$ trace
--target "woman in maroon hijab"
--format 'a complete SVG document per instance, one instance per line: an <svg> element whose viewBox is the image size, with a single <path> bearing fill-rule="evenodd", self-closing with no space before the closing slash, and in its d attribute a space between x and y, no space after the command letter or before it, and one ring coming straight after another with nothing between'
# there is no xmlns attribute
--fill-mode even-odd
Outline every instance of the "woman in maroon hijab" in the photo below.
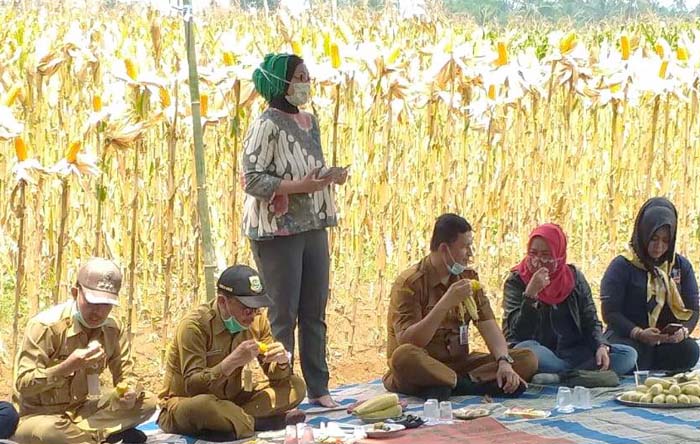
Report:
<svg viewBox="0 0 700 444"><path fill-rule="evenodd" d="M633 348L625 345L611 345L605 340L592 297L591 290L582 272L566 261L567 239L561 228L555 224L544 224L539 226L530 234L526 256L512 271L505 284L504 291L504 309L503 328L506 339L517 348L528 348L537 355L539 362L538 373L532 382L549 383L559 383L558 374L574 369L610 369L621 375L631 371L635 365L637 354Z"/></svg>

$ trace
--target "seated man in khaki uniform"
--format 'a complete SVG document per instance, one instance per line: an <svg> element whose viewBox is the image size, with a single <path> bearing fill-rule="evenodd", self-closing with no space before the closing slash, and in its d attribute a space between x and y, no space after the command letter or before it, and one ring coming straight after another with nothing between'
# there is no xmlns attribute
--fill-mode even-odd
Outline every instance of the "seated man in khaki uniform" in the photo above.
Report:
<svg viewBox="0 0 700 444"><path fill-rule="evenodd" d="M383 379L386 390L427 398L447 399L451 396L474 395L519 396L526 388L526 383L537 371L537 360L534 354L526 350L509 350L501 330L496 322L488 300L478 283L478 274L464 265L472 255L473 231L466 219L454 214L444 214L437 219L430 246L431 253L417 264L402 273L392 286L388 318L388 370ZM473 322L483 338L491 354L470 352L468 342L468 324ZM471 298L471 305L464 302Z"/></svg>
<svg viewBox="0 0 700 444"><path fill-rule="evenodd" d="M118 305L118 295L123 275L113 262L98 258L92 258L80 268L76 285L71 289L73 300L53 307L39 314L29 321L22 346L18 353L15 368L15 403L19 405L20 422L14 440L20 443L34 444L43 443L58 444L115 442L144 443L147 437L133 427L144 422L155 413L156 397L142 391L134 375L131 349L126 333L115 319L109 316L113 306ZM109 367L115 389L100 390L99 377L105 366Z"/></svg>
<svg viewBox="0 0 700 444"><path fill-rule="evenodd" d="M289 353L272 337L270 325L266 316L260 313L260 308L270 305L271 299L265 294L258 272L244 265L236 265L224 270L217 283L217 297L214 301L200 306L184 317L178 326L175 337L168 351L164 388L159 396L162 410L158 420L159 425L165 432L189 435L210 441L228 441L252 436L255 430L283 429L285 424L303 421L303 413L294 409L305 397L306 389L303 379L292 374ZM269 380L253 384L251 370L247 367L257 358Z"/></svg>

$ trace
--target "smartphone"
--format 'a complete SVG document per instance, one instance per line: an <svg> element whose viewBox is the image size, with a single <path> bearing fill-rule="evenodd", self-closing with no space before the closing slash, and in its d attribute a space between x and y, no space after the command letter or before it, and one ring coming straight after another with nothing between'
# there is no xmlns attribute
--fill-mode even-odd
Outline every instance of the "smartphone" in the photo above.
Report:
<svg viewBox="0 0 700 444"><path fill-rule="evenodd" d="M345 170L349 167L349 165L345 167L331 167L327 169L327 170L323 172L318 174L317 177L319 179L324 179L330 176L333 176L340 173Z"/></svg>
<svg viewBox="0 0 700 444"><path fill-rule="evenodd" d="M671 323L665 326L661 331L662 334L671 335L675 334L677 331L683 328L683 324Z"/></svg>

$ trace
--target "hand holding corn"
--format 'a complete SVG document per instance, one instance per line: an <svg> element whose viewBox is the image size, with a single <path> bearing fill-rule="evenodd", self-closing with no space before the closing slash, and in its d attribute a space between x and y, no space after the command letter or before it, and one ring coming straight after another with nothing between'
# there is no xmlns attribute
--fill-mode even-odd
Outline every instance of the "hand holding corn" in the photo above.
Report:
<svg viewBox="0 0 700 444"><path fill-rule="evenodd" d="M137 399L137 393L133 388L129 387L127 383L121 382L115 387L114 392L115 397L117 402L117 408L123 410L128 410L133 408Z"/></svg>
<svg viewBox="0 0 700 444"><path fill-rule="evenodd" d="M260 352L263 356L263 362L267 363L276 362L280 364L285 364L289 362L286 350L282 344L278 342L274 342L269 344L262 343L258 343Z"/></svg>
<svg viewBox="0 0 700 444"><path fill-rule="evenodd" d="M448 289L442 299L446 299L447 309L452 309L463 303L467 298L471 298L473 291L471 281L470 279L462 279L452 284Z"/></svg>

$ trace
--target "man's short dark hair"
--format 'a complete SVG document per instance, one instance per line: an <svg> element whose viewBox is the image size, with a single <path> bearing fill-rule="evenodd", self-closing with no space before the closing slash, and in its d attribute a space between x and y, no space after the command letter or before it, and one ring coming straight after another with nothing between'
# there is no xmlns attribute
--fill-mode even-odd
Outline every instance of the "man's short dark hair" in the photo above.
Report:
<svg viewBox="0 0 700 444"><path fill-rule="evenodd" d="M463 234L473 230L471 226L464 217L449 212L438 217L435 223L430 245L430 251L437 251L441 243L445 243L450 244L458 239L459 234Z"/></svg>

